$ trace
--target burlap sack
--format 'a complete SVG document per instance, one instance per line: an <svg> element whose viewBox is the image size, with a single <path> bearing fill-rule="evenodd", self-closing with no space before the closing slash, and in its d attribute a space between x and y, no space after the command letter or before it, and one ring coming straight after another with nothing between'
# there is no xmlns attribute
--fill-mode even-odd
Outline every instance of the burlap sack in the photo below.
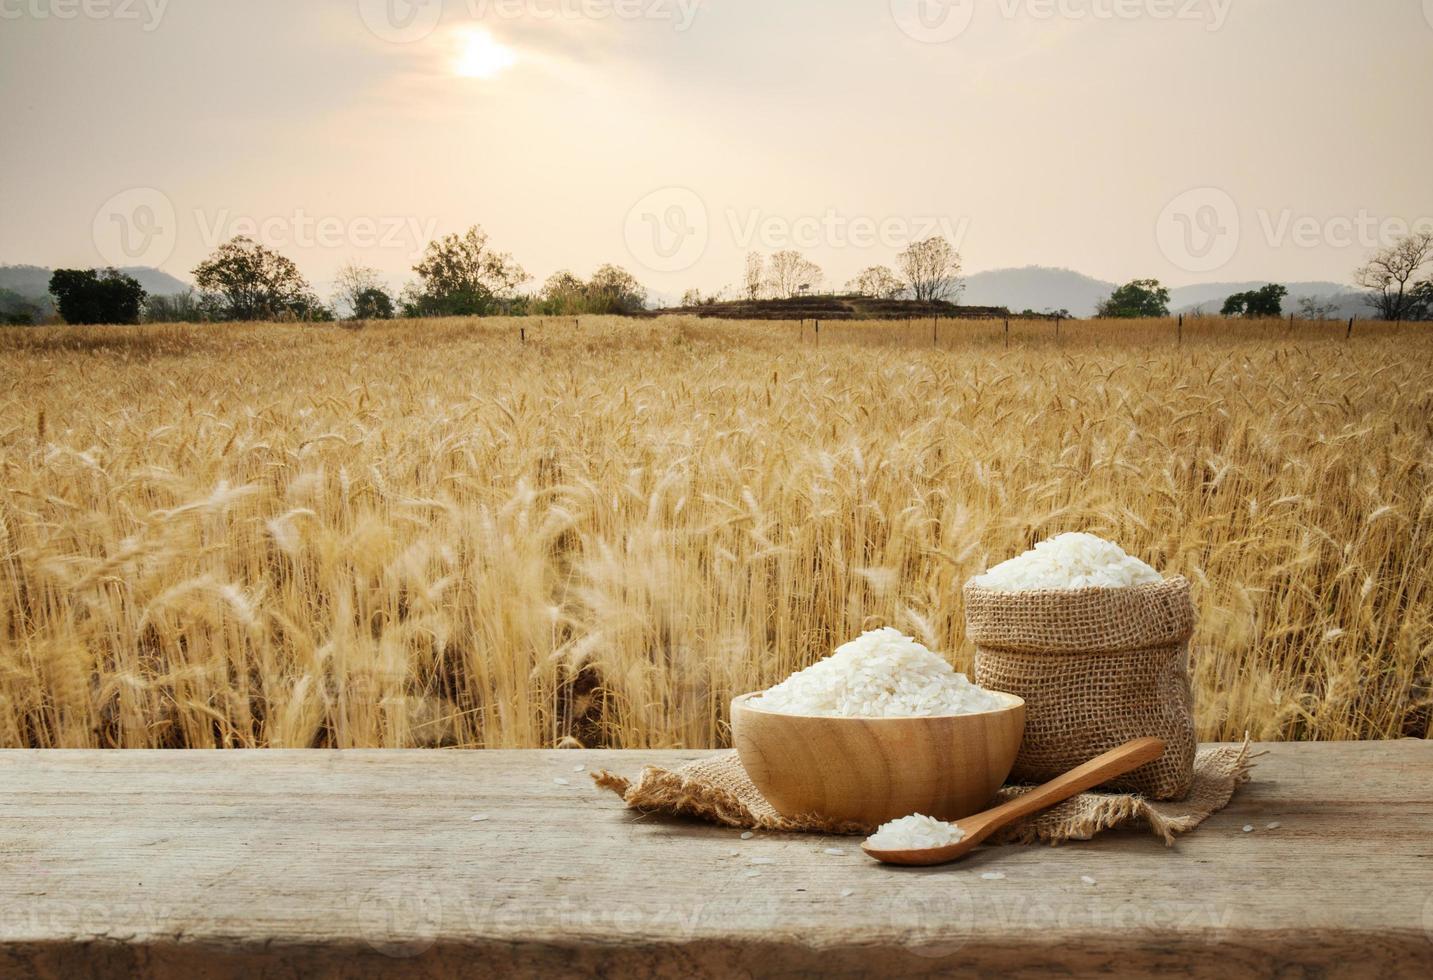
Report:
<svg viewBox="0 0 1433 980"><path fill-rule="evenodd" d="M1024 740L1010 778L1013 782L1041 783L1129 740L1152 735L1166 741L1165 756L1104 787L1136 792L1155 800L1182 799L1193 781L1196 746L1189 667L1189 642L1196 620L1188 581L1181 577L1159 583L1126 588L1020 592L994 591L967 584L964 595L968 637L976 644L975 679L982 687L1017 694L1028 703Z"/></svg>
<svg viewBox="0 0 1433 980"><path fill-rule="evenodd" d="M1190 831L1229 802L1238 785L1248 780L1251 763L1248 743L1241 745L1209 746L1199 750L1190 791L1183 800L1159 803L1133 794L1086 792L1016 823L997 835L995 843L1054 843L1088 839L1101 831L1125 825L1145 825L1170 845L1176 834ZM647 766L636 782L604 770L591 775L597 785L618 794L631 809L677 816L687 816L723 826L755 830L839 834L868 834L876 828L832 821L814 815L795 819L782 816L757 790L734 751L700 758L673 770ZM996 799L1001 803L1031 790L1031 786L1005 786Z"/></svg>

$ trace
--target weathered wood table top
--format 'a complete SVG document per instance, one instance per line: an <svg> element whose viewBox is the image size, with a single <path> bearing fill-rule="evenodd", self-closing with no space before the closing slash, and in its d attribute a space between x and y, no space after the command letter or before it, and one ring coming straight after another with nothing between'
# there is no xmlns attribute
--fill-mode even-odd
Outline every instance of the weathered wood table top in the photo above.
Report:
<svg viewBox="0 0 1433 980"><path fill-rule="evenodd" d="M646 763L671 764L700 755L693 752L0 752L0 977L122 975L236 977L474 976L592 972L615 976L999 973L1433 976L1433 743L1270 745L1231 806L1170 849L1146 833L1130 830L1063 847L992 847L944 869L890 869L862 857L856 839L762 834L744 842L736 831L634 814L591 784L586 771L603 767L634 774Z"/></svg>

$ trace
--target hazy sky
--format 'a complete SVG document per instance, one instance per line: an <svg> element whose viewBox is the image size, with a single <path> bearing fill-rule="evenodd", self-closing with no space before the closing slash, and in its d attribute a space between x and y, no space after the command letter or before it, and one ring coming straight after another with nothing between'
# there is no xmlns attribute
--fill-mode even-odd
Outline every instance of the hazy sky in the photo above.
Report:
<svg viewBox="0 0 1433 980"><path fill-rule="evenodd" d="M320 289L349 258L375 265L401 286L427 237L479 224L539 282L559 267L585 274L605 260L628 266L655 292L738 285L745 251L801 247L838 287L868 264L890 262L907 239L940 232L957 241L968 271L1027 264L1064 265L1111 281L1154 275L1174 285L1225 279L1344 280L1377 241L1433 215L1433 0L453 0L0 0L0 262L50 265L153 264L182 277L218 242L245 231L292 257Z"/></svg>

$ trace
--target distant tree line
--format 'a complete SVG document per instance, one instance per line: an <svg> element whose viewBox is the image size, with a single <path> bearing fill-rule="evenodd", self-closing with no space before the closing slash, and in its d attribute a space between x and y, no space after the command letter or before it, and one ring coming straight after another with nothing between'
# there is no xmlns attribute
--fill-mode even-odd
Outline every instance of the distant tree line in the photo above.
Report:
<svg viewBox="0 0 1433 980"><path fill-rule="evenodd" d="M880 265L868 267L845 285L845 294L887 300L906 298L924 302L957 299L962 289L960 255L945 238L937 236L909 244L897 257L895 269ZM747 254L742 293L745 300L787 299L816 292L823 282L823 270L796 250L786 249L767 257L758 252ZM682 305L696 305L703 301L699 290L688 290Z"/></svg>
<svg viewBox="0 0 1433 980"><path fill-rule="evenodd" d="M325 305L291 260L243 235L224 243L192 271L197 289L180 295L148 296L136 278L115 270L55 270L48 285L60 318L72 324L219 321L326 321L341 317L363 320L441 316L632 314L646 308L647 291L630 272L612 264L601 265L587 280L565 270L552 275L535 294L519 294L519 288L531 278L512 256L494 248L480 226L430 242L413 268L416 278L395 297L377 270L350 262L338 272L333 300ZM1375 252L1353 276L1377 317L1392 321L1433 319L1433 234L1416 231ZM869 266L845 286L849 294L880 299L957 300L963 290L961 256L943 236L912 243L897 256L896 267ZM747 300L797 297L820 288L824 271L797 251L788 249L766 257L754 251L747 256L743 292ZM1117 288L1097 305L1097 316L1110 318L1168 317L1170 291L1155 279L1137 279ZM1253 319L1282 316L1288 288L1274 283L1226 297L1220 315ZM38 306L9 290L0 290L0 322L33 324L43 315ZM1298 309L1305 318L1322 319L1332 315L1338 304L1304 296ZM682 305L709 303L719 298L688 289Z"/></svg>
<svg viewBox="0 0 1433 980"><path fill-rule="evenodd" d="M1392 322L1433 320L1433 233L1417 231L1377 250L1367 263L1355 271L1352 283L1364 291L1364 300L1379 319ZM1153 279L1139 279L1120 287L1097 305L1096 316L1105 318L1168 317L1169 290ZM1283 316L1283 302L1289 293L1285 286L1271 283L1258 289L1233 294L1226 298L1220 312L1223 317L1276 318ZM1299 314L1307 319L1327 319L1339 308L1336 303L1316 297L1302 297L1299 301Z"/></svg>

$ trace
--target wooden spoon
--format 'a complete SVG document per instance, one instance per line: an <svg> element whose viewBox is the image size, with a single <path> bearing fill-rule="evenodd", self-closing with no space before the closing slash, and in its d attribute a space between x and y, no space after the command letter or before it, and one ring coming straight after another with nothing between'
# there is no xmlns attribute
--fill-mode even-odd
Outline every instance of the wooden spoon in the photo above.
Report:
<svg viewBox="0 0 1433 980"><path fill-rule="evenodd" d="M929 866L947 863L961 858L997 830L1018 819L1031 815L1155 760L1163 755L1166 743L1156 738L1135 739L1101 755L1021 796L996 807L960 820L956 824L965 832L961 840L945 846L908 850L877 850L863 842L862 848L869 856L884 863L911 866Z"/></svg>

